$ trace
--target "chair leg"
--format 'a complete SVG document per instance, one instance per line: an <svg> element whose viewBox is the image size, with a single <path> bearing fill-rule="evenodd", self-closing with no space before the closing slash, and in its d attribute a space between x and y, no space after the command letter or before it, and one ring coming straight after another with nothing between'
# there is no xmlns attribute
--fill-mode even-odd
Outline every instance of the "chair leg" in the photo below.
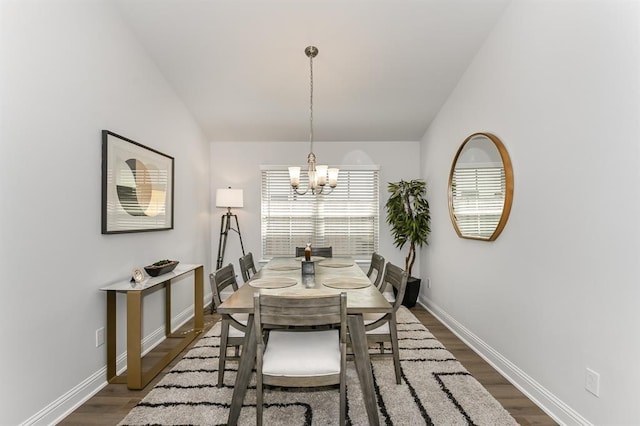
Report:
<svg viewBox="0 0 640 426"><path fill-rule="evenodd" d="M260 374L256 374L256 426L262 426L263 416L263 387L262 378Z"/></svg>
<svg viewBox="0 0 640 426"><path fill-rule="evenodd" d="M222 321L221 332L220 346L219 353L219 360L218 383L218 387L222 387L224 382L224 373L226 362L227 346L229 331L229 323L223 319Z"/></svg>
<svg viewBox="0 0 640 426"><path fill-rule="evenodd" d="M339 391L340 393L339 398L340 402L339 409L339 426L345 426L346 420L346 374L347 356L346 349L347 345L345 341L340 344L341 350L341 363L340 378Z"/></svg>
<svg viewBox="0 0 640 426"><path fill-rule="evenodd" d="M384 354L384 342L379 342L379 350L381 354Z"/></svg>
<svg viewBox="0 0 640 426"><path fill-rule="evenodd" d="M340 398L339 417L340 415L339 424L340 426L344 426L346 421L346 377L342 377L340 384Z"/></svg>
<svg viewBox="0 0 640 426"><path fill-rule="evenodd" d="M389 322L390 335L391 337L391 343L393 356L393 360L395 369L396 381L397 384L401 384L401 376L399 354L399 350L397 332L395 312Z"/></svg>

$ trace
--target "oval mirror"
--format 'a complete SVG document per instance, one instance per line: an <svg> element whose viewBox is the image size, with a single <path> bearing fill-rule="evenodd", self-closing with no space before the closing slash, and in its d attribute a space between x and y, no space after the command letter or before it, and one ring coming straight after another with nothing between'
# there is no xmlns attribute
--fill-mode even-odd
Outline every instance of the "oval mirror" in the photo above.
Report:
<svg viewBox="0 0 640 426"><path fill-rule="evenodd" d="M495 240L500 234L507 222L511 208L514 182L511 162L505 146L496 136L488 133L475 133L468 137L463 143L457 152L451 168L448 187L449 209L451 219L454 227L459 237L489 241Z"/></svg>

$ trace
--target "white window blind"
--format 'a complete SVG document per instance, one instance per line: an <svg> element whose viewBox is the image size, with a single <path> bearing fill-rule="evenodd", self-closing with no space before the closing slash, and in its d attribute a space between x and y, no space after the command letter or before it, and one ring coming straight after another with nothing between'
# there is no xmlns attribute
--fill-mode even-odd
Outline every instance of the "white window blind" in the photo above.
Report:
<svg viewBox="0 0 640 426"><path fill-rule="evenodd" d="M504 202L506 181L503 167L484 167L480 168L455 168L452 181L453 201L453 208L457 221L458 227L462 234L488 238L493 234L500 220Z"/></svg>
<svg viewBox="0 0 640 426"><path fill-rule="evenodd" d="M276 256L293 256L297 247L305 246L309 242L318 247L333 246L333 256L350 256L356 259L368 259L374 251L378 251L379 219L379 172L377 167L361 168L342 167L339 172L338 185L331 194L318 196L308 193L302 196L294 194L290 185L288 170L284 167L262 166L261 210L262 214L261 227L263 257L268 258Z"/></svg>

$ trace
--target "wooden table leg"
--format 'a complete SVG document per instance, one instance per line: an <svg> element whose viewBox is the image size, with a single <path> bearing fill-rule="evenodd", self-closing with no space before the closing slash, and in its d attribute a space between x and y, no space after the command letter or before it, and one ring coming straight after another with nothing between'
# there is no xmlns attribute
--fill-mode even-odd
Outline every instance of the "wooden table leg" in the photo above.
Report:
<svg viewBox="0 0 640 426"><path fill-rule="evenodd" d="M370 426L379 426L379 421L376 400L373 382L373 376L370 359L368 351L368 347L364 325L363 315L348 315L347 320L352 347L354 354L354 360L361 387Z"/></svg>
<svg viewBox="0 0 640 426"><path fill-rule="evenodd" d="M248 318L239 366L233 392L231 405L227 424L230 426L236 426L251 377L255 363L256 353L256 342L255 331L253 325L253 315L251 314Z"/></svg>

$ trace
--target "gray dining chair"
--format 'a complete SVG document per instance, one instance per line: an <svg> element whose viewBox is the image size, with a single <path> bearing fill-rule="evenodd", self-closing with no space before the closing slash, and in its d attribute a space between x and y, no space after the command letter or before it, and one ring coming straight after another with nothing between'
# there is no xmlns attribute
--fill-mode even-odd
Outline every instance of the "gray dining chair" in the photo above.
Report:
<svg viewBox="0 0 640 426"><path fill-rule="evenodd" d="M248 316L245 314L233 314L235 315L221 314L221 327L220 348L218 374L218 387L222 386L224 382L224 373L227 360L240 360L240 348L244 340ZM213 307L216 308L223 302L222 297L223 291L229 287L234 291L238 290L238 285L233 265L231 263L210 274L210 280L213 296ZM234 355L229 356L226 350L230 347L234 348Z"/></svg>
<svg viewBox="0 0 640 426"><path fill-rule="evenodd" d="M408 274L399 267L389 262L386 264L383 281L383 286L389 285L397 290L395 300L392 304L392 311L383 315L379 314L364 314L365 329L368 343L372 345L379 344L379 353L370 353L370 358L383 357L388 357L384 345L386 341L391 344L391 354L393 359L397 384L401 384L401 377L398 340L397 335L397 325L396 314L402 302L406 288Z"/></svg>
<svg viewBox="0 0 640 426"><path fill-rule="evenodd" d="M256 366L256 425L262 425L264 396L263 391L264 385L291 387L318 387L339 384L340 399L339 416L339 424L344 426L346 414L346 341L347 337L346 314L347 297L346 292L338 294L306 296L296 295L270 295L259 293L254 294L254 309L255 333L257 341ZM269 328L268 337L265 338L265 331ZM330 328L321 328L328 325L334 326ZM294 328L281 328L290 326Z"/></svg>
<svg viewBox="0 0 640 426"><path fill-rule="evenodd" d="M381 292L383 292L383 275L385 264L385 258L381 255L375 252L372 255L369 269L367 273L367 277L369 277L373 285Z"/></svg>
<svg viewBox="0 0 640 426"><path fill-rule="evenodd" d="M332 246L324 247L317 247L311 246L311 256L327 257L328 258L333 257ZM301 257L305 255L305 247L296 247L295 256L297 257Z"/></svg>
<svg viewBox="0 0 640 426"><path fill-rule="evenodd" d="M239 258L239 263L241 271L242 276L245 283L254 275L257 273L252 253L250 252L245 255Z"/></svg>

